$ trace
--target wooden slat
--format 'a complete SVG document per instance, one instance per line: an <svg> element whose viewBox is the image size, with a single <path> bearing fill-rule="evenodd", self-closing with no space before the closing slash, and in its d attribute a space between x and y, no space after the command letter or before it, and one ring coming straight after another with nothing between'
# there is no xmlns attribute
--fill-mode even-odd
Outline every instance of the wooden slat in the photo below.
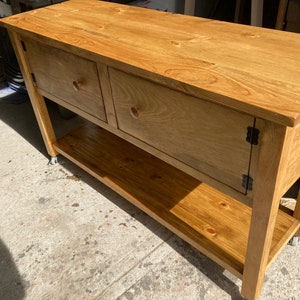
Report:
<svg viewBox="0 0 300 300"><path fill-rule="evenodd" d="M262 26L263 22L263 15L264 1L262 0L251 0L251 25L256 26Z"/></svg>
<svg viewBox="0 0 300 300"><path fill-rule="evenodd" d="M184 13L184 14L189 15L194 15L195 11L195 0L185 0Z"/></svg>
<svg viewBox="0 0 300 300"><path fill-rule="evenodd" d="M105 104L104 106L105 108L108 124L113 127L116 128L118 127L114 109L114 107L111 93L111 89L109 80L109 76L107 68L107 66L102 64L98 64L97 66L98 70L100 83L103 96L103 100Z"/></svg>
<svg viewBox="0 0 300 300"><path fill-rule="evenodd" d="M299 57L300 38L298 34L222 22L188 16L171 14L101 1L89 0L83 1L73 0L0 20L3 25L8 27L17 26L23 31L34 32L38 39L43 35L52 39L51 43L58 43L70 51L70 46L75 46L72 51L87 51L126 65L151 73L151 78L161 82L166 75L180 89L186 92L204 96L214 101L259 117L293 127L300 121L300 63Z"/></svg>
<svg viewBox="0 0 300 300"><path fill-rule="evenodd" d="M278 11L277 16L275 28L279 30L283 30L284 25L284 21L289 0L280 0L279 3Z"/></svg>
<svg viewBox="0 0 300 300"><path fill-rule="evenodd" d="M242 275L244 266L251 212L251 208L197 180L110 133L93 125L88 124L63 137L54 145L55 149L117 192L181 237L212 259L239 277ZM300 222L280 211L277 217L275 230L271 248L274 253L269 257L270 262L276 254L278 249L287 243L291 234L296 231Z"/></svg>

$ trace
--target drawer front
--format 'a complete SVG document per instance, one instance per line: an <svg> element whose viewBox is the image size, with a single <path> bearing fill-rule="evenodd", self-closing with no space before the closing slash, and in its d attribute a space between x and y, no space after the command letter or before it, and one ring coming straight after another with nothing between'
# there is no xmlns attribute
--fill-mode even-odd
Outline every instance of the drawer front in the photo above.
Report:
<svg viewBox="0 0 300 300"><path fill-rule="evenodd" d="M243 175L248 175L251 146L246 140L247 127L253 125L254 118L222 106L190 96L149 81L128 74L111 68L109 72L113 97L119 129L144 142L187 165L245 194L246 191L242 184Z"/></svg>
<svg viewBox="0 0 300 300"><path fill-rule="evenodd" d="M71 54L59 49L48 46L32 40L24 40L27 55L35 83L40 90L52 95L83 111L106 122L106 118L101 91L98 75L96 63L87 59Z"/></svg>

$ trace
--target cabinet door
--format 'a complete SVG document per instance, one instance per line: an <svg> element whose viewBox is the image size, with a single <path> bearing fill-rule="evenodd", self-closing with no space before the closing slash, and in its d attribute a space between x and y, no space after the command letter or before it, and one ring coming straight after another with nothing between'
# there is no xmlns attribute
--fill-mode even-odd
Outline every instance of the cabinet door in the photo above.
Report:
<svg viewBox="0 0 300 300"><path fill-rule="evenodd" d="M101 90L98 75L96 63L87 59L83 58L53 47L31 40L23 40L28 59L33 75L33 79L40 90L54 96L83 111L104 121L106 120Z"/></svg>
<svg viewBox="0 0 300 300"><path fill-rule="evenodd" d="M241 192L246 192L242 184L242 177L248 174L251 146L246 140L247 127L252 126L254 121L253 117L207 101L187 95L181 92L173 90L150 81L111 68L109 72L113 97L119 129L163 152L177 160Z"/></svg>

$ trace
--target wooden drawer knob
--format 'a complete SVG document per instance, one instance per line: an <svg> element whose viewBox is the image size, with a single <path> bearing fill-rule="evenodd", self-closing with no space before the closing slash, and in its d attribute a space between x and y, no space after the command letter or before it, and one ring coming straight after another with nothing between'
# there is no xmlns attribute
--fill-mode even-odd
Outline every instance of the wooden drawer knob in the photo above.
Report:
<svg viewBox="0 0 300 300"><path fill-rule="evenodd" d="M135 119L138 119L140 114L139 110L137 108L133 107L130 108L130 112L131 116Z"/></svg>
<svg viewBox="0 0 300 300"><path fill-rule="evenodd" d="M72 84L74 89L77 93L80 89L80 82L78 81L73 81L73 82Z"/></svg>

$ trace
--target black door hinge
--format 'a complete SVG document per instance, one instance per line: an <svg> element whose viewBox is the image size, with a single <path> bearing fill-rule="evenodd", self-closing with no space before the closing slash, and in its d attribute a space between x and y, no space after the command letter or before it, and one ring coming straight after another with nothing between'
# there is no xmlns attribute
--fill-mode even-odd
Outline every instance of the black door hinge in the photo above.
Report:
<svg viewBox="0 0 300 300"><path fill-rule="evenodd" d="M243 174L242 177L242 187L243 187L247 190L252 190L253 186L253 178L248 175Z"/></svg>
<svg viewBox="0 0 300 300"><path fill-rule="evenodd" d="M260 131L257 128L249 126L248 128L247 126L247 132L246 141L253 145L257 145L258 144L258 140Z"/></svg>

